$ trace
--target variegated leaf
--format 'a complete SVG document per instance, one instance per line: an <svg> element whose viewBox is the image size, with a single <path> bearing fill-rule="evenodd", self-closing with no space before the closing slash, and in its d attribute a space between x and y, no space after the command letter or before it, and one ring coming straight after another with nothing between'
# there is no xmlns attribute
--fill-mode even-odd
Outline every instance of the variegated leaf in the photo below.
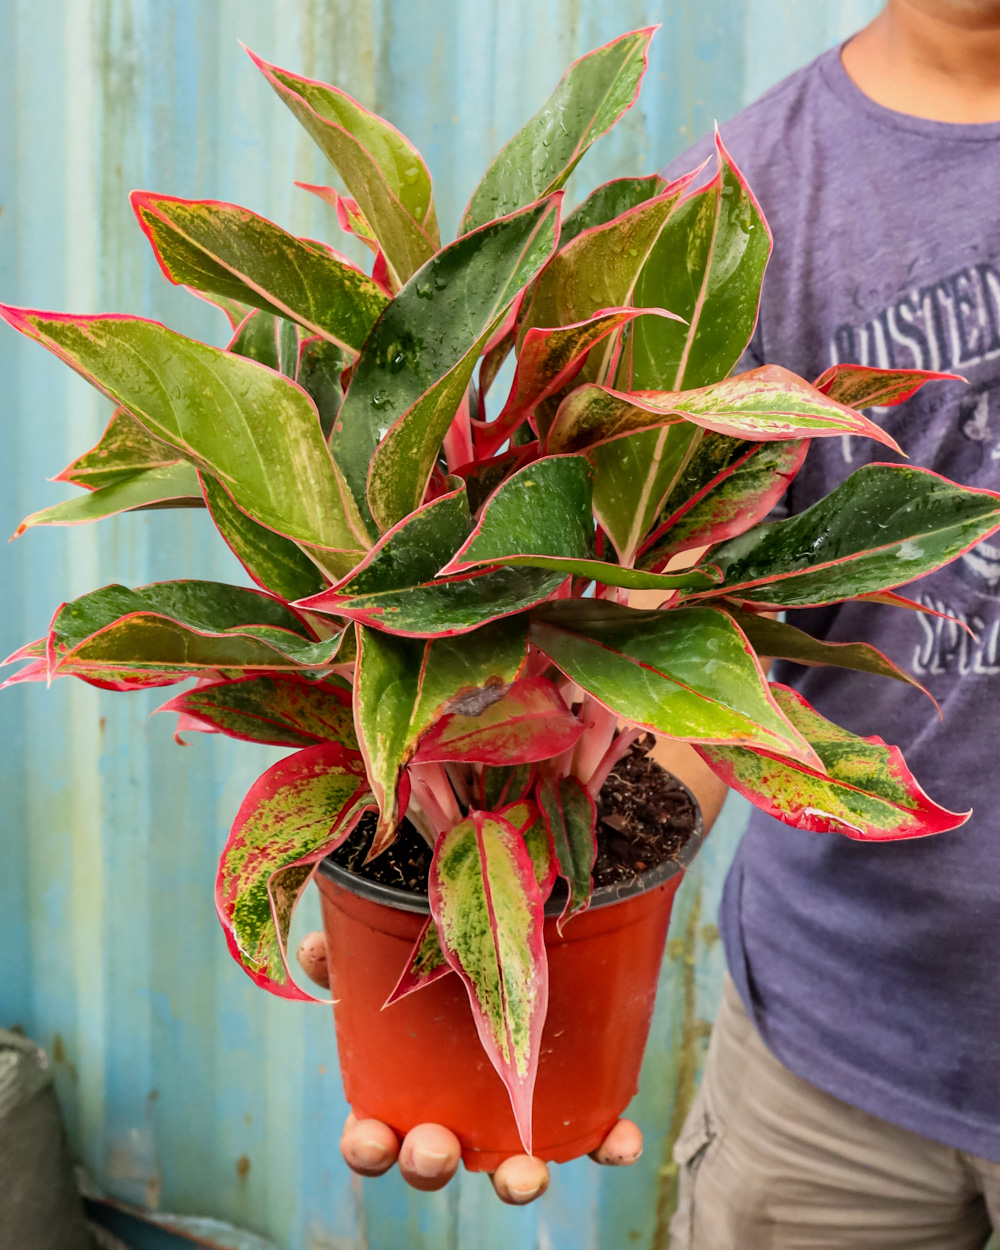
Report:
<svg viewBox="0 0 1000 1250"><path fill-rule="evenodd" d="M383 250L397 286L405 282L440 246L430 175L416 148L388 122L367 110L340 89L294 74L266 62L248 50L250 57L337 170Z"/></svg>
<svg viewBox="0 0 1000 1250"><path fill-rule="evenodd" d="M197 470L188 463L180 462L166 467L141 470L126 477L121 477L110 484L31 514L22 521L12 537L18 537L29 528L41 525L77 525L91 522L128 511L172 507L203 507Z"/></svg>
<svg viewBox="0 0 1000 1250"><path fill-rule="evenodd" d="M439 717L420 737L413 759L414 763L462 761L498 766L524 764L554 757L573 746L583 732L583 725L566 706L555 686L543 676L515 681L502 698L474 715L458 712Z"/></svg>
<svg viewBox="0 0 1000 1250"><path fill-rule="evenodd" d="M785 713L814 747L824 766L824 773L765 751L701 745L695 749L724 782L780 821L813 832L839 832L855 840L880 841L926 836L961 826L972 812L952 813L931 801L911 775L898 748L886 744L878 737L860 738L820 716L796 691L773 683L772 690Z"/></svg>
<svg viewBox="0 0 1000 1250"><path fill-rule="evenodd" d="M646 67L649 43L656 28L649 27L626 34L580 58L568 69L545 104L503 148L490 165L473 194L462 221L461 230L463 234L560 189L593 142L612 127L634 102Z"/></svg>
<svg viewBox="0 0 1000 1250"><path fill-rule="evenodd" d="M533 782L534 770L530 763L505 767L484 766L478 782L479 806L488 811L500 811L505 805L524 800L530 792Z"/></svg>
<svg viewBox="0 0 1000 1250"><path fill-rule="evenodd" d="M312 683L297 676L259 675L224 681L216 681L198 685L158 708L158 712L174 712L199 723L188 725L193 729L207 729L239 739L282 746L307 746L322 742L336 742L348 752L359 752L353 717L350 686L336 678Z"/></svg>
<svg viewBox="0 0 1000 1250"><path fill-rule="evenodd" d="M412 993L433 983L453 971L442 950L438 933L433 917L428 917L416 940L406 965L396 985L384 1004L383 1009Z"/></svg>
<svg viewBox="0 0 1000 1250"><path fill-rule="evenodd" d="M544 817L537 803L528 798L497 809L497 814L505 819L518 830L524 840L532 861L536 881L544 901L548 900L558 875L558 870L552 847L552 843Z"/></svg>
<svg viewBox="0 0 1000 1250"><path fill-rule="evenodd" d="M230 352L258 362L293 379L297 372L298 342L298 330L293 322L255 308L237 328L226 350Z"/></svg>
<svg viewBox="0 0 1000 1250"><path fill-rule="evenodd" d="M432 861L429 884L430 904L445 956L466 987L480 1041L508 1091L521 1140L527 1153L532 1150L531 1105L548 994L548 977L543 932L543 900L537 884L530 855L519 832L506 819L474 811L469 817L439 837Z"/></svg>
<svg viewBox="0 0 1000 1250"><path fill-rule="evenodd" d="M568 920L589 907L593 888L592 873L597 854L596 827L596 807L592 797L576 777L569 776L558 780L548 777L542 779L537 789L538 801L550 837L557 871L567 882L569 892L565 907L557 923L560 936Z"/></svg>
<svg viewBox="0 0 1000 1250"><path fill-rule="evenodd" d="M116 408L98 444L75 460L52 480L66 482L92 490L97 490L119 482L141 471L166 468L180 463L182 459L176 448L154 437L125 408Z"/></svg>
<svg viewBox="0 0 1000 1250"><path fill-rule="evenodd" d="M562 402L545 444L550 453L570 453L643 429L656 428L682 420L736 438L759 441L827 437L849 434L869 437L898 451L898 445L884 430L855 411L839 404L780 366L768 365L695 391L679 392L636 391L627 393L592 384L579 387Z"/></svg>
<svg viewBox="0 0 1000 1250"><path fill-rule="evenodd" d="M151 433L224 482L238 506L261 524L323 553L324 565L341 574L354 565L369 544L354 503L324 444L315 408L304 392L288 379L249 360L174 333L158 323L120 316L79 317L0 307L0 316L53 352L103 392L128 409Z"/></svg>
<svg viewBox="0 0 1000 1250"><path fill-rule="evenodd" d="M359 652L354 687L355 721L368 772L381 814L368 858L376 857L393 841L401 814L398 789L404 767L412 759L420 737L441 717L461 710L473 715L499 700L519 675L525 663L527 648L524 622L502 622L456 639L414 641L363 628L359 629Z"/></svg>
<svg viewBox="0 0 1000 1250"><path fill-rule="evenodd" d="M677 608L666 611L643 611L608 602L573 600L548 604L533 612L529 639L572 680L628 722L674 739L702 742L753 744L817 765L815 752L782 712L769 691L755 653L731 617L722 611L707 614L700 608Z"/></svg>
<svg viewBox="0 0 1000 1250"><path fill-rule="evenodd" d="M862 409L875 406L884 407L899 405L908 399L928 381L939 380L966 381L961 375L919 370L885 370L850 363L832 365L814 383L816 388L839 402L856 409Z"/></svg>
<svg viewBox="0 0 1000 1250"><path fill-rule="evenodd" d="M373 805L360 758L347 753L335 743L322 743L302 750L273 765L251 788L240 808L221 858L216 885L216 906L232 956L256 983L281 998L317 1001L295 985L288 968L286 945L294 906L314 871L316 863L344 840L364 811Z"/></svg>
<svg viewBox="0 0 1000 1250"><path fill-rule="evenodd" d="M334 344L317 336L303 340L300 344L295 381L309 394L317 408L324 439L329 439L343 400L342 376L349 362L348 356Z"/></svg>
<svg viewBox="0 0 1000 1250"><path fill-rule="evenodd" d="M808 439L760 444L746 443L709 432L703 438L695 454L698 460L680 475L677 493L696 484L698 469L712 470L708 440L717 440L715 446L728 444L727 464L704 485L693 491L675 511L669 511L673 499L668 499L660 514L660 523L640 550L638 565L655 571L663 568L672 557L681 552L725 541L742 533L767 517L784 494L801 467L808 449Z"/></svg>
<svg viewBox="0 0 1000 1250"><path fill-rule="evenodd" d="M565 247L582 232L604 224L645 202L663 191L667 184L658 173L641 177L615 179L599 186L565 218L560 234L561 247Z"/></svg>

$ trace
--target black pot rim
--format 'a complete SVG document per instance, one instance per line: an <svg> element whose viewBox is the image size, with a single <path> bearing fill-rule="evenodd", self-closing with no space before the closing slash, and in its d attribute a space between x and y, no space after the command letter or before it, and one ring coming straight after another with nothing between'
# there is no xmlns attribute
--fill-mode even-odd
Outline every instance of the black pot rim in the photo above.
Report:
<svg viewBox="0 0 1000 1250"><path fill-rule="evenodd" d="M635 879L594 889L590 905L591 910L615 904L658 887L684 871L694 859L704 840L705 835L701 809L690 789L675 776L674 781L686 792L694 807L695 821L689 838L675 856L648 870ZM430 911L427 895L415 893L364 878L326 857L320 861L318 871L326 878L364 899L406 912L429 915ZM558 917L562 912L566 898L566 883L559 879L543 910L546 917Z"/></svg>

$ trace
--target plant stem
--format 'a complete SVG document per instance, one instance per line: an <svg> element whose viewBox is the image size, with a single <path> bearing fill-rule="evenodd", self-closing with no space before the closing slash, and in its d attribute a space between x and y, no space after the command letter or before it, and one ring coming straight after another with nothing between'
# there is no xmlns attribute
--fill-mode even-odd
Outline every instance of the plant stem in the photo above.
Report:
<svg viewBox="0 0 1000 1250"><path fill-rule="evenodd" d="M602 705L589 694L585 694L579 717L586 727L583 734L575 746L571 771L585 786L603 759L613 740L618 727L618 715Z"/></svg>
<svg viewBox="0 0 1000 1250"><path fill-rule="evenodd" d="M639 728L625 729L615 737L592 774L590 780L586 783L586 787L592 798L596 799L608 776L618 762L626 753L631 746L645 731Z"/></svg>

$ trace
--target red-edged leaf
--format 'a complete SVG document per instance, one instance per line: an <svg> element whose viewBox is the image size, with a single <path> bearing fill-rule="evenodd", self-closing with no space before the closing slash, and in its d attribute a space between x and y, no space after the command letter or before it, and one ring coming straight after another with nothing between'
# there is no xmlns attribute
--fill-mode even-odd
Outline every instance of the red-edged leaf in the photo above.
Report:
<svg viewBox="0 0 1000 1250"><path fill-rule="evenodd" d="M507 767L496 768L485 765L477 781L478 804L483 810L499 811L506 805L525 799L531 791L534 779L534 769L529 763Z"/></svg>
<svg viewBox="0 0 1000 1250"><path fill-rule="evenodd" d="M377 256L380 251L379 243L355 199L348 196L340 195L334 187L315 185L297 181L294 185L315 195L333 208L341 229L359 239Z"/></svg>
<svg viewBox="0 0 1000 1250"><path fill-rule="evenodd" d="M274 765L251 787L239 810L221 859L216 885L216 906L232 956L255 982L281 998L318 1001L295 985L288 967L286 945L294 906L320 860L349 835L361 813L374 806L360 758L331 742L305 748Z"/></svg>
<svg viewBox="0 0 1000 1250"><path fill-rule="evenodd" d="M770 815L790 825L814 832L839 832L854 840L883 841L922 837L956 828L966 822L971 812L953 813L939 806L925 794L907 768L899 749L874 736L861 739L822 717L795 690L772 683L773 694L788 717L813 746L827 770L826 775L794 761L761 751L743 748L696 746L698 753L720 778Z"/></svg>
<svg viewBox="0 0 1000 1250"><path fill-rule="evenodd" d="M885 407L899 405L909 398L927 382L934 380L967 380L956 374L917 370L883 370L855 364L836 364L827 369L814 383L816 388L833 399L857 410L875 406Z"/></svg>
<svg viewBox="0 0 1000 1250"><path fill-rule="evenodd" d="M889 590L867 593L855 596L855 600L902 608L933 616L950 622L963 629L970 637L975 638L974 632L966 622L945 612L937 610L921 602L907 598ZM746 604L751 610L766 611L766 608L760 608L754 604Z"/></svg>
<svg viewBox="0 0 1000 1250"><path fill-rule="evenodd" d="M413 992L427 986L453 971L442 951L438 932L433 917L428 918L416 940L406 965L396 985L384 1004L383 1009Z"/></svg>
<svg viewBox="0 0 1000 1250"><path fill-rule="evenodd" d="M583 726L566 706L555 686L543 676L516 682L502 698L477 715L449 714L436 721L420 739L412 761L416 763L455 761L477 762L497 766L531 763L556 756L573 746L583 731Z"/></svg>
<svg viewBox="0 0 1000 1250"><path fill-rule="evenodd" d="M583 912L589 907L593 888L592 871L597 856L596 827L596 807L593 799L578 779L571 776L557 780L547 777L540 782L537 791L538 801L551 841L557 872L567 881L569 892L566 904L556 925L561 936L564 926L573 915Z"/></svg>
<svg viewBox="0 0 1000 1250"><path fill-rule="evenodd" d="M742 533L766 518L785 493L804 462L809 444L808 440L743 445L744 452L660 523L640 551L639 565L654 571L661 570L675 554L725 541Z"/></svg>
<svg viewBox="0 0 1000 1250"><path fill-rule="evenodd" d="M497 814L505 819L517 829L523 837L533 864L535 878L544 900L548 900L558 875L558 870L552 847L552 843L544 817L537 803L530 800L521 800L498 809Z"/></svg>
<svg viewBox="0 0 1000 1250"><path fill-rule="evenodd" d="M784 440L852 434L869 437L897 451L901 450L889 434L859 413L833 400L781 366L769 365L692 391L619 391L593 383L576 388L563 402L549 431L546 449L551 454L577 451L622 436L684 420L725 435L756 441Z"/></svg>
<svg viewBox="0 0 1000 1250"><path fill-rule="evenodd" d="M91 449L77 458L51 480L71 483L92 491L109 486L143 470L162 469L180 462L183 458L176 449L154 437L124 408L118 407L114 412L98 443Z"/></svg>
<svg viewBox="0 0 1000 1250"><path fill-rule="evenodd" d="M188 728L218 732L243 740L283 746L306 746L321 742L337 742L348 751L359 752L353 719L350 687L335 677L322 682L309 682L298 676L259 675L198 685L158 708L157 712L175 712L190 719Z"/></svg>
<svg viewBox="0 0 1000 1250"><path fill-rule="evenodd" d="M521 1141L529 1155L532 1149L531 1104L548 995L548 976L543 933L543 902L527 847L519 832L505 819L477 811L438 838L428 879L430 904L445 956L465 984L481 1043L508 1090Z"/></svg>
<svg viewBox="0 0 1000 1250"><path fill-rule="evenodd" d="M528 417L534 408L566 387L581 370L591 349L608 336L639 315L673 316L664 310L635 308L601 309L591 317L573 325L551 328L530 327L521 343L512 387L504 408L495 421L484 427L478 447L480 456L492 455Z"/></svg>

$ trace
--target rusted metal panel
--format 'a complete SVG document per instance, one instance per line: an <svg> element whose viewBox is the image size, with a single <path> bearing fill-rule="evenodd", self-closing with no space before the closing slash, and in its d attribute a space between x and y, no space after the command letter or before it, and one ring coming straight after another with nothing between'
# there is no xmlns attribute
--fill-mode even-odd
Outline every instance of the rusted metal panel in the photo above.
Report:
<svg viewBox="0 0 1000 1250"><path fill-rule="evenodd" d="M500 1207L483 1178L465 1178L439 1195L413 1195L395 1178L363 1184L349 1177L335 1148L344 1110L328 1012L266 998L229 961L210 899L216 857L244 789L276 757L269 749L212 738L179 749L163 719L147 719L156 697L106 695L81 684L57 683L52 689L15 687L1 696L4 873L0 877L0 1024L20 1024L50 1050L74 1145L101 1187L125 1201L222 1219L269 1237L284 1250L344 1250L665 1247L675 1181L668 1149L693 1091L717 997L721 958L713 922L723 875L744 816L732 803L679 896L636 1114L648 1135L646 1155L632 1171L598 1172L586 1161L562 1167L544 1201L525 1211ZM661 21L642 102L576 174L570 197L613 175L653 170L776 80L873 15L875 0L280 0L0 0L0 298L11 303L76 311L123 310L151 316L219 344L226 336L219 314L163 282L126 203L131 187L239 201L301 234L334 236L330 210L291 184L328 180L323 160L244 57L238 38L271 59L341 85L394 121L422 148L434 173L443 227L452 230L479 173L502 140L531 113L571 58L629 27ZM135 584L182 574L235 579L234 564L202 514L136 514L77 530L34 531L4 552L0 645L7 651L41 633L60 600L114 580ZM0 503L8 534L23 515L62 496L44 481L95 439L108 413L104 400L45 354L7 331L0 338L6 484Z"/></svg>

